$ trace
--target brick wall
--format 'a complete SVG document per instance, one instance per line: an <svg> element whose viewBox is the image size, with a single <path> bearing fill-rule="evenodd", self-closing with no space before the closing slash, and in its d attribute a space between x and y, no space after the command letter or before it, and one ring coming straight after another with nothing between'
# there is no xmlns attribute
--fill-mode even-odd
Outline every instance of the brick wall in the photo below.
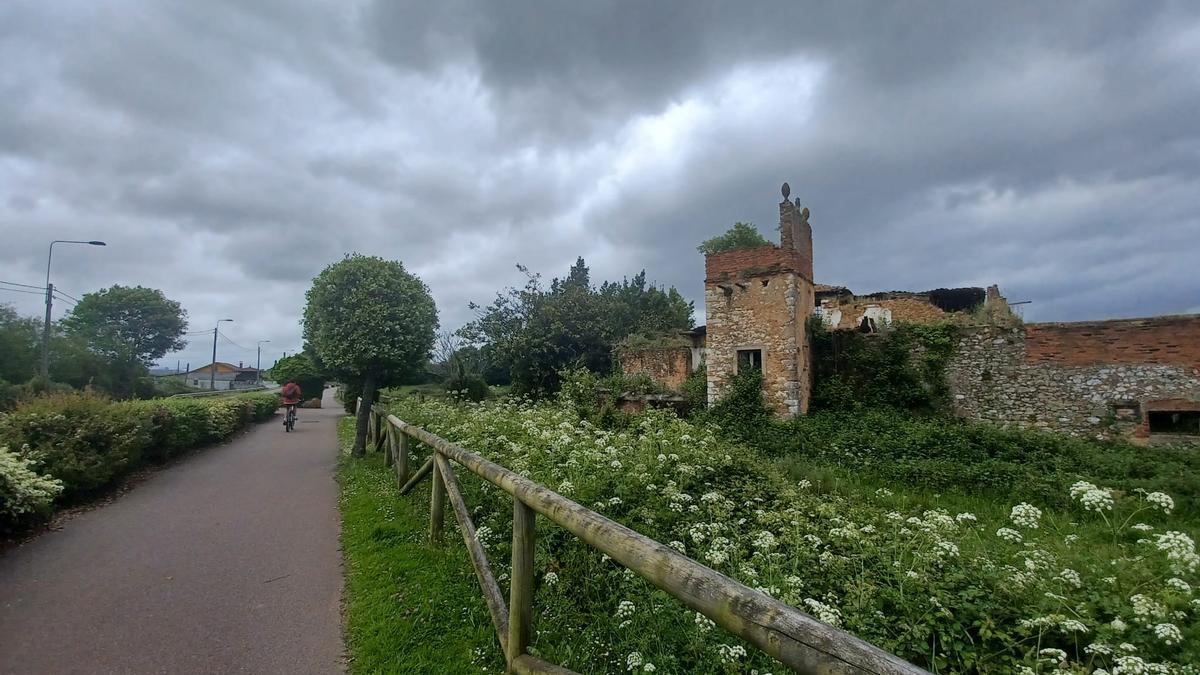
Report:
<svg viewBox="0 0 1200 675"><path fill-rule="evenodd" d="M773 275L785 272L803 273L806 263L800 251L785 249L772 245L759 247L715 253L706 257L706 282L713 283L733 282L756 277ZM811 274L811 251L807 267ZM811 283L812 278L806 278Z"/></svg>
<svg viewBox="0 0 1200 675"><path fill-rule="evenodd" d="M673 391L679 391L685 379L692 373L692 350L690 346L622 350L619 354L619 358L623 372L628 375L645 374Z"/></svg>
<svg viewBox="0 0 1200 675"><path fill-rule="evenodd" d="M1189 315L1095 322L1027 324L1027 358L1030 362L1053 363L1065 365L1120 364L1154 363L1178 365L1200 369L1200 315Z"/></svg>
<svg viewBox="0 0 1200 675"><path fill-rule="evenodd" d="M979 327L962 329L955 354L946 368L956 414L970 419L987 421L1006 426L1033 427L1104 439L1146 435L1145 413L1169 403L1179 410L1200 402L1200 365L1190 355L1200 346L1200 333L1191 332L1200 324L1200 316L1071 324L1035 324L1022 328Z"/></svg>

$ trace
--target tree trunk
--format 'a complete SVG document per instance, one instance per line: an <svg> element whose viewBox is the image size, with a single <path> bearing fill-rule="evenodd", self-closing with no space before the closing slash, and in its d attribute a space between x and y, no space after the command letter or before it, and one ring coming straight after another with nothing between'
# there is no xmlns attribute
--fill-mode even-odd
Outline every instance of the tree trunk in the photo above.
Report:
<svg viewBox="0 0 1200 675"><path fill-rule="evenodd" d="M368 371L364 378L361 396L362 402L357 411L356 438L351 452L354 457L364 457L366 453L366 441L369 424L370 413L376 394L377 387L375 373Z"/></svg>

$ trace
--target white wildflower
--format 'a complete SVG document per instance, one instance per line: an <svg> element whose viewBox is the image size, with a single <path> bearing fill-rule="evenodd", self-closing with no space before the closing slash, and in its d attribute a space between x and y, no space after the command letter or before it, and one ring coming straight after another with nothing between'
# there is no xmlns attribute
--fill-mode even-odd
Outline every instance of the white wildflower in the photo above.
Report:
<svg viewBox="0 0 1200 675"><path fill-rule="evenodd" d="M746 650L741 645L727 645L721 644L718 649L719 656L722 662L728 664L734 663L746 656Z"/></svg>
<svg viewBox="0 0 1200 675"><path fill-rule="evenodd" d="M1078 588L1082 587L1082 581L1078 572L1069 568L1065 568L1054 578L1073 587Z"/></svg>
<svg viewBox="0 0 1200 675"><path fill-rule="evenodd" d="M1084 510L1100 512L1106 510L1112 510L1114 501L1111 490L1099 487L1086 481L1079 481L1072 485L1070 489L1071 498L1079 501Z"/></svg>
<svg viewBox="0 0 1200 675"><path fill-rule="evenodd" d="M875 491L875 495L879 497L885 497L892 496L893 492L889 489L885 488L880 488Z"/></svg>
<svg viewBox="0 0 1200 675"><path fill-rule="evenodd" d="M802 601L810 610L813 615L820 621L834 627L840 626L841 620L841 612L836 608L813 598L806 598Z"/></svg>
<svg viewBox="0 0 1200 675"><path fill-rule="evenodd" d="M977 518L974 514L967 512L956 514L955 519L960 523L973 522L977 522Z"/></svg>
<svg viewBox="0 0 1200 675"><path fill-rule="evenodd" d="M703 633L708 631L715 627L715 622L702 614L697 612L695 614L694 621L699 631Z"/></svg>
<svg viewBox="0 0 1200 675"><path fill-rule="evenodd" d="M626 659L627 669L631 671L642 667L644 660L640 652L630 652Z"/></svg>
<svg viewBox="0 0 1200 675"><path fill-rule="evenodd" d="M1010 516L1011 521L1017 526L1032 529L1038 529L1039 525L1039 521L1042 514L1041 510L1027 503L1023 502L1012 508Z"/></svg>
<svg viewBox="0 0 1200 675"><path fill-rule="evenodd" d="M1182 635L1180 629L1173 624L1169 623L1158 623L1153 629L1156 637L1163 641L1164 644L1171 645L1179 644L1182 640Z"/></svg>
<svg viewBox="0 0 1200 675"><path fill-rule="evenodd" d="M1148 532L1154 529L1151 525L1144 523L1138 523L1130 527L1131 529L1142 532Z"/></svg>
<svg viewBox="0 0 1200 675"><path fill-rule="evenodd" d="M773 549L777 544L776 539L772 533L767 531L762 531L757 534L752 542L754 547L765 551Z"/></svg>
<svg viewBox="0 0 1200 675"><path fill-rule="evenodd" d="M544 577L544 583L549 586L557 585L559 579L558 575L554 572L547 572Z"/></svg>
<svg viewBox="0 0 1200 675"><path fill-rule="evenodd" d="M668 546L676 550L682 554L686 554L686 548L683 542L676 540L669 542Z"/></svg>
<svg viewBox="0 0 1200 675"><path fill-rule="evenodd" d="M618 605L616 612L617 617L622 618L629 618L635 613L636 607L633 602L626 600L621 600Z"/></svg>
<svg viewBox="0 0 1200 675"><path fill-rule="evenodd" d="M1162 492L1152 492L1144 496L1146 501L1165 512L1170 513L1174 507L1173 499L1168 495Z"/></svg>
<svg viewBox="0 0 1200 675"><path fill-rule="evenodd" d="M1057 624L1060 630L1065 633L1084 633L1088 632L1086 625L1079 621L1074 619L1063 619Z"/></svg>
<svg viewBox="0 0 1200 675"><path fill-rule="evenodd" d="M1066 652L1060 649L1054 648L1043 648L1038 652L1040 659L1046 659L1054 663L1060 663L1066 660L1067 656Z"/></svg>
<svg viewBox="0 0 1200 675"><path fill-rule="evenodd" d="M996 532L996 536L1014 543L1018 543L1022 541L1023 537L1019 531L1005 527L1001 527Z"/></svg>
<svg viewBox="0 0 1200 675"><path fill-rule="evenodd" d="M1189 595L1191 592L1191 586L1185 581L1177 577L1172 577L1165 582L1166 586Z"/></svg>

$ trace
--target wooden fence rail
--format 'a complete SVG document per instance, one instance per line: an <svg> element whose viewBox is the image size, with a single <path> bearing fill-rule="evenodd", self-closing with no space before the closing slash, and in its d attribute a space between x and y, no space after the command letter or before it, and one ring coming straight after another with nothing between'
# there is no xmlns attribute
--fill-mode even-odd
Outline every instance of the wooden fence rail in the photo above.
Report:
<svg viewBox="0 0 1200 675"><path fill-rule="evenodd" d="M913 675L927 672L854 636L820 622L797 609L749 587L562 496L537 483L416 426L407 424L377 405L372 407L369 434L377 449L384 452L404 495L432 473L430 538L436 542L441 538L445 501L450 501L511 673L568 673L573 672L532 656L527 652L531 636L536 515L540 514L682 602L798 672L827 674L872 673L883 675ZM459 465L514 497L510 594L507 606L477 534L452 464ZM435 451L416 472L409 472L409 439L420 441Z"/></svg>

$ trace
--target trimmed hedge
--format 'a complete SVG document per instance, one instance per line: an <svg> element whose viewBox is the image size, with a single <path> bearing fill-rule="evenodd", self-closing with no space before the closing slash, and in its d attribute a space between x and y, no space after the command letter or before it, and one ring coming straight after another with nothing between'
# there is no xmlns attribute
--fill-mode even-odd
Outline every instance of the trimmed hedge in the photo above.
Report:
<svg viewBox="0 0 1200 675"><path fill-rule="evenodd" d="M105 397L89 393L51 394L21 403L12 412L0 415L0 447L7 447L27 462L28 467L38 474L60 481L63 487L58 503L67 503L91 496L135 468L153 462L160 462L194 448L223 441L248 424L270 418L280 404L276 393L257 393L215 398L112 402ZM18 519L0 514L0 527L19 525L31 518Z"/></svg>

